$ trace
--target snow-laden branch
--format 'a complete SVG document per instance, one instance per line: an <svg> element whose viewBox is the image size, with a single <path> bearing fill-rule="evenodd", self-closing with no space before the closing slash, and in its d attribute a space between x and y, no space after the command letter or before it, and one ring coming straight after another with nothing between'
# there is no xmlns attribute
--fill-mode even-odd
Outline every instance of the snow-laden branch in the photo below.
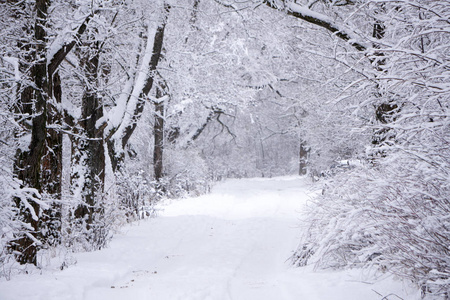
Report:
<svg viewBox="0 0 450 300"><path fill-rule="evenodd" d="M112 116L111 121L119 125L112 138L118 141L121 140L125 133L126 128L130 125L135 114L136 107L139 105L140 97L146 83L152 76L151 71L152 67L150 63L154 52L154 44L157 27L154 23L153 26L148 26L147 39L147 43L144 51L144 55L136 78L129 97L121 97L119 100L118 106L121 110L115 112L116 116ZM119 123L117 119L121 119ZM130 88L128 85L126 88Z"/></svg>
<svg viewBox="0 0 450 300"><path fill-rule="evenodd" d="M33 206L29 201L36 203L40 208L42 210L48 209L49 205L45 201L41 200L42 197L37 189L23 187L21 188L17 186L12 189L11 193L11 197L19 199L24 208L29 211L31 217L34 221L38 221L39 217Z"/></svg>
<svg viewBox="0 0 450 300"><path fill-rule="evenodd" d="M66 36L67 31L55 39L55 40L50 47L47 58L47 70L49 77L51 77L68 54L79 40L81 36L86 30L89 22L93 17L96 12L93 12L85 17L83 22L78 28L78 30L72 34L68 40Z"/></svg>
<svg viewBox="0 0 450 300"><path fill-rule="evenodd" d="M348 29L344 28L344 26L336 24L332 19L327 16L320 13L314 11L306 7L293 2L287 1L282 4L278 1L264 0L264 3L268 6L275 9L286 9L287 14L324 28L331 32L348 43L359 51L365 51L368 47L361 42L358 41Z"/></svg>
<svg viewBox="0 0 450 300"><path fill-rule="evenodd" d="M108 145L110 156L119 157L128 141L134 131L137 122L144 108L145 99L148 99L148 95L153 86L155 71L161 56L165 28L170 7L169 5L164 5L164 10L159 22L149 22L147 30L147 38L138 69L135 74L129 77L121 96L116 106L105 118L98 120L96 125L99 129L106 122L108 123L105 130L105 135ZM113 161L113 170L118 166Z"/></svg>

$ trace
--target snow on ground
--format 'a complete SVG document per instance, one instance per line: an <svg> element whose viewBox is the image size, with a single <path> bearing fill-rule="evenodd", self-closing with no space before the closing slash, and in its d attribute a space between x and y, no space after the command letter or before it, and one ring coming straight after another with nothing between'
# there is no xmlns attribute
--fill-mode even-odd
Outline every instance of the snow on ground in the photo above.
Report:
<svg viewBox="0 0 450 300"><path fill-rule="evenodd" d="M299 211L310 198L305 179L298 177L281 177L283 178L230 180L217 185L209 195L173 201L164 205L159 217L135 224L124 229L124 233L115 237L108 248L97 252L75 254L77 263L62 271L47 268L40 274L15 276L11 281L0 281L0 300L22 299L33 300L117 299L132 300L142 299L194 300L262 300L266 299L337 300L362 299L366 300L397 299L411 300L421 298L415 291L389 277L375 280L369 279L359 270L341 271L313 271L311 267L294 268L289 265L288 260L297 245L299 233L298 223ZM396 295L383 298L392 293Z"/></svg>

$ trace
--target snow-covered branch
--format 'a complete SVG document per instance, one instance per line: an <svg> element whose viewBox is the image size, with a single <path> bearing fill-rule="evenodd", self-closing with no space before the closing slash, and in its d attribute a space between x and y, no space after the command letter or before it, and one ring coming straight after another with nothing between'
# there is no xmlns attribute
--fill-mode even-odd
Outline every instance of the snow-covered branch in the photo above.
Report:
<svg viewBox="0 0 450 300"><path fill-rule="evenodd" d="M327 16L320 13L314 11L306 7L291 1L278 1L264 0L264 3L268 6L275 9L282 9L286 11L290 15L308 22L319 26L326 29L345 41L347 42L359 51L365 51L368 47L357 39L355 34L351 33L350 29L346 28L342 25L335 23L332 19Z"/></svg>

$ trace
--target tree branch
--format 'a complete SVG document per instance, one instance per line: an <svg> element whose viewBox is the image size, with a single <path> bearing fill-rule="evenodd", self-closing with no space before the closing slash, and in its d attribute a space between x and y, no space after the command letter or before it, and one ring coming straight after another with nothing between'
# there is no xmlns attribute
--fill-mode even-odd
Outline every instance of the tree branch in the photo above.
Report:
<svg viewBox="0 0 450 300"><path fill-rule="evenodd" d="M50 60L47 70L48 76L50 78L75 45L87 28L87 25L92 18L96 12L91 13L93 14L88 15L78 29L75 35L70 42L63 44L61 48L56 52Z"/></svg>
<svg viewBox="0 0 450 300"><path fill-rule="evenodd" d="M263 4L264 3L271 8L276 9L286 9L287 14L324 28L333 33L338 37L347 42L359 51L364 51L368 48L361 43L354 41L350 34L341 28L330 19L326 16L311 10L298 4L291 2L284 2L282 8L272 0L263 0Z"/></svg>

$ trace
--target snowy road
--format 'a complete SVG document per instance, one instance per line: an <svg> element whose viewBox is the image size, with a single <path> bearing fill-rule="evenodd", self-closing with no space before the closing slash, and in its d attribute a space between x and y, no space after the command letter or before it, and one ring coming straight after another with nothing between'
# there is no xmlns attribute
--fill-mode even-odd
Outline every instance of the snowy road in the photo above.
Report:
<svg viewBox="0 0 450 300"><path fill-rule="evenodd" d="M286 299L319 300L380 299L390 293L396 293L406 299L416 299L411 295L406 295L401 283L388 278L377 282L365 282L360 272L314 272L309 268L291 268L287 261L298 242L298 213L309 198L304 180L296 177L271 179L231 180L217 185L211 194L196 198L173 201L164 208L159 217L124 229L124 233L115 237L108 249L92 253L76 254L77 264L63 271L47 269L40 275L19 276L8 282L0 281L0 300L27 299L107 300L122 299L129 300L144 299L217 300Z"/></svg>

